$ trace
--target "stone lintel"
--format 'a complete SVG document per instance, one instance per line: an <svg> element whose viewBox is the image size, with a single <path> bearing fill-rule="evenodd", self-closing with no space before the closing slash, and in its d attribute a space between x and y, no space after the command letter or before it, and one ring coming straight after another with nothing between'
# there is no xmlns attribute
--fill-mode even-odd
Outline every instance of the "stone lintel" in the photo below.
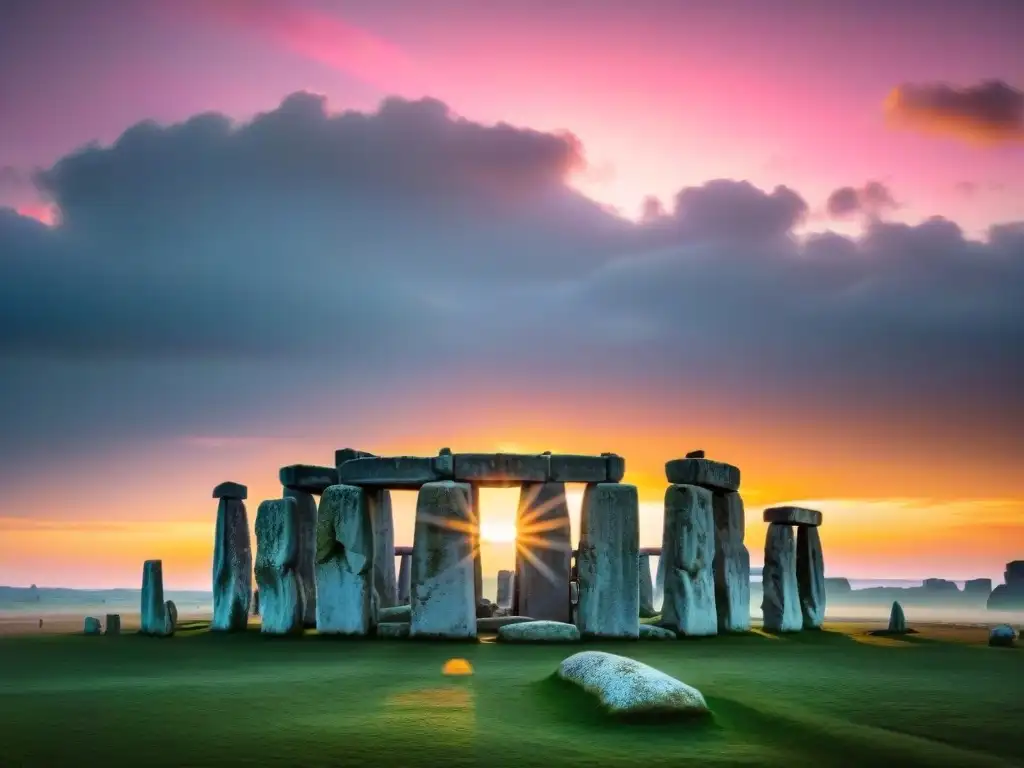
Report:
<svg viewBox="0 0 1024 768"><path fill-rule="evenodd" d="M655 556L660 557L662 552L662 547L642 547L638 550L640 555Z"/></svg>
<svg viewBox="0 0 1024 768"><path fill-rule="evenodd" d="M413 546L394 546L394 552L396 556L411 556L413 553Z"/></svg>
<svg viewBox="0 0 1024 768"><path fill-rule="evenodd" d="M358 458L375 457L375 454L350 448L344 448L335 450L335 466L337 467L346 462Z"/></svg>
<svg viewBox="0 0 1024 768"><path fill-rule="evenodd" d="M791 506L766 508L763 513L763 521L767 523L773 523L787 525L816 527L822 525L822 515L820 511Z"/></svg>
<svg viewBox="0 0 1024 768"><path fill-rule="evenodd" d="M623 457L613 453L601 453L606 462L607 478L606 482L613 483L620 483L624 477L625 469L625 461Z"/></svg>
<svg viewBox="0 0 1024 768"><path fill-rule="evenodd" d="M525 483L545 483L548 478L551 456L547 455L499 453L465 453L454 455L454 473L456 482L466 482L485 487L515 487Z"/></svg>
<svg viewBox="0 0 1024 768"><path fill-rule="evenodd" d="M714 491L738 491L740 483L740 468L725 463L702 458L682 458L668 461L665 466L667 480L672 485L693 485L710 489Z"/></svg>
<svg viewBox="0 0 1024 768"><path fill-rule="evenodd" d="M349 460L337 466L338 482L365 487L401 490L416 490L426 483L437 482L446 479L436 471L434 457L397 456L399 457L365 457Z"/></svg>
<svg viewBox="0 0 1024 768"><path fill-rule="evenodd" d="M607 477L607 459L603 456L596 456L564 454L550 455L549 464L548 482L571 482L594 483L605 482Z"/></svg>
<svg viewBox="0 0 1024 768"><path fill-rule="evenodd" d="M243 500L247 499L247 486L242 484L230 481L225 481L216 486L213 490L212 498L218 499L223 498L238 499Z"/></svg>
<svg viewBox="0 0 1024 768"><path fill-rule="evenodd" d="M286 488L312 494L321 495L327 487L338 484L338 474L336 468L319 466L297 464L283 467L279 470L279 479L282 485Z"/></svg>

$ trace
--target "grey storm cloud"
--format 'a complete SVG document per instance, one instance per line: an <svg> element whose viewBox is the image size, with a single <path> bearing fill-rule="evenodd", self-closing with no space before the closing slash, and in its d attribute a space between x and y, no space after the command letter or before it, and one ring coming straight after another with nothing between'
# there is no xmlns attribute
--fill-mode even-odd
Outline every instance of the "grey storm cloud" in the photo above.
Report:
<svg viewBox="0 0 1024 768"><path fill-rule="evenodd" d="M38 173L34 182L60 210L60 225L50 228L8 210L0 212L0 391L5 427L0 434L0 457L8 462L130 438L238 429L256 413L281 423L306 418L316 397L330 397L356 413L387 414L382 397L470 381L509 380L600 382L603 378L642 389L650 379L727 389L834 387L839 398L864 386L903 397L908 390L955 398L968 390L992 408L1016 409L1024 368L1016 349L1024 348L1024 230L1014 223L994 228L986 241L968 240L954 223L938 218L913 226L873 220L860 239L825 233L800 240L792 234L809 209L800 194L784 185L765 192L744 181L718 180L679 191L671 212L652 205L641 223L625 221L572 189L566 180L586 162L576 138L455 118L440 101L387 99L376 112L329 114L322 98L297 92L276 109L238 126L219 114L199 115L179 125L137 124L110 147L87 146ZM853 189L859 206L891 204L886 188Z"/></svg>

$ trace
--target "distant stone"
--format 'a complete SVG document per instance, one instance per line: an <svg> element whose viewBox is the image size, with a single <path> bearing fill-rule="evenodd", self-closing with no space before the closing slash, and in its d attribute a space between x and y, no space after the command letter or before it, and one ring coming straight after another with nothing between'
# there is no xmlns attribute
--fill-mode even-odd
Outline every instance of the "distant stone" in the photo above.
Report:
<svg viewBox="0 0 1024 768"><path fill-rule="evenodd" d="M607 482L612 483L620 483L624 477L625 471L625 460L622 456L612 453L604 453L601 455L605 458L607 467Z"/></svg>
<svg viewBox="0 0 1024 768"><path fill-rule="evenodd" d="M315 574L316 562L318 509L316 500L312 493L296 488L284 487L283 497L295 500L295 529L294 534L297 546L297 558L295 569L298 578L297 583L300 589L300 599L303 627L312 628L316 626L316 585Z"/></svg>
<svg viewBox="0 0 1024 768"><path fill-rule="evenodd" d="M396 457L363 457L350 460L338 466L338 483L396 490L415 490L427 483L447 479L436 470L433 457L398 456Z"/></svg>
<svg viewBox="0 0 1024 768"><path fill-rule="evenodd" d="M168 619L168 634L173 634L177 627L178 623L178 613L175 602L167 600L165 604L165 608Z"/></svg>
<svg viewBox="0 0 1024 768"><path fill-rule="evenodd" d="M344 485L332 485L326 489L320 499L317 530L315 580L317 594L316 625L318 633L354 636L371 635L378 620L377 605L374 599L374 530L366 492L362 488Z"/></svg>
<svg viewBox="0 0 1024 768"><path fill-rule="evenodd" d="M934 593L942 593L951 594L960 592L959 588L955 582L949 580L938 578L928 578L923 581L923 587L926 591Z"/></svg>
<svg viewBox="0 0 1024 768"><path fill-rule="evenodd" d="M650 624L640 624L639 629L639 635L640 639L657 640L673 640L677 639L677 635L668 628Z"/></svg>
<svg viewBox="0 0 1024 768"><path fill-rule="evenodd" d="M149 560L144 563L143 580L141 595L140 630L142 634L154 636L168 636L173 635L175 623L169 615L164 597L161 560Z"/></svg>
<svg viewBox="0 0 1024 768"><path fill-rule="evenodd" d="M543 483L548 480L550 456L546 455L498 453L477 454L466 453L454 455L455 475L456 481L491 487L515 487L525 483Z"/></svg>
<svg viewBox="0 0 1024 768"><path fill-rule="evenodd" d="M738 491L740 484L740 470L735 466L702 458L682 458L668 461L665 466L666 474L669 483L675 485L690 485L723 491Z"/></svg>
<svg viewBox="0 0 1024 768"><path fill-rule="evenodd" d="M249 526L245 504L240 498L223 497L219 500L215 528L213 563L213 614L210 627L212 631L238 632L246 630L251 600L253 564Z"/></svg>
<svg viewBox="0 0 1024 768"><path fill-rule="evenodd" d="M381 608L378 612L378 620L382 623L409 623L411 620L411 605L398 605L400 606L387 607Z"/></svg>
<svg viewBox="0 0 1024 768"><path fill-rule="evenodd" d="M86 617L84 621L84 634L89 635L101 635L101 624L99 619L94 617Z"/></svg>
<svg viewBox="0 0 1024 768"><path fill-rule="evenodd" d="M607 461L605 456L598 456L563 454L552 455L548 454L550 458L550 465L548 481L555 482L593 483L606 482L607 478Z"/></svg>
<svg viewBox="0 0 1024 768"><path fill-rule="evenodd" d="M650 563L650 555L641 552L639 556L639 614L640 618L650 618L658 614L654 606L654 589L652 573Z"/></svg>
<svg viewBox="0 0 1024 768"><path fill-rule="evenodd" d="M579 630L575 625L563 622L545 621L531 621L529 622L507 624L499 628L497 636L498 641L512 643L554 643L577 642L581 639Z"/></svg>
<svg viewBox="0 0 1024 768"><path fill-rule="evenodd" d="M335 467L337 468L346 462L358 458L365 458L376 457L371 453L350 448L343 448L335 450Z"/></svg>
<svg viewBox="0 0 1024 768"><path fill-rule="evenodd" d="M988 578L978 578L965 581L963 593L986 598L991 594L993 587L992 580Z"/></svg>
<svg viewBox="0 0 1024 768"><path fill-rule="evenodd" d="M685 458L704 459L705 457L705 450L695 450L685 454Z"/></svg>
<svg viewBox="0 0 1024 768"><path fill-rule="evenodd" d="M990 632L988 644L993 647L1010 647L1014 646L1017 635L1016 631L1009 625L1003 624L992 628Z"/></svg>
<svg viewBox="0 0 1024 768"><path fill-rule="evenodd" d="M639 514L637 486L615 483L587 484L582 501L577 576L579 584L579 600L576 609L576 623L583 638L637 638L639 630Z"/></svg>
<svg viewBox="0 0 1024 768"><path fill-rule="evenodd" d="M1024 560L1010 561L1006 564L1004 574L1004 582L1011 585L1024 584Z"/></svg>
<svg viewBox="0 0 1024 768"><path fill-rule="evenodd" d="M268 634L282 634L301 633L303 629L303 599L304 587L298 570L299 554L297 507L294 498L286 498L263 501L258 507L255 524L257 547L255 566L255 580L260 592L261 632Z"/></svg>
<svg viewBox="0 0 1024 768"><path fill-rule="evenodd" d="M902 606L898 601L894 601L891 608L890 616L888 626L888 632L892 634L903 634L907 633L907 626L904 612Z"/></svg>
<svg viewBox="0 0 1024 768"><path fill-rule="evenodd" d="M427 483L420 489L417 500L412 561L412 586L410 637L446 639L469 639L477 636L475 605L474 555L471 528L471 489L468 484L445 481Z"/></svg>
<svg viewBox="0 0 1024 768"><path fill-rule="evenodd" d="M699 486L673 484L666 490L662 553L664 580L664 595L662 607L662 624L678 634L690 636L709 636L718 634L718 622L713 565L715 553L715 528L711 490Z"/></svg>
<svg viewBox="0 0 1024 768"><path fill-rule="evenodd" d="M121 618L119 614L107 614L105 622L105 635L119 635L121 627Z"/></svg>
<svg viewBox="0 0 1024 768"><path fill-rule="evenodd" d="M820 526L822 522L822 515L820 511L791 506L766 508L763 513L763 519L765 523L774 524L800 526Z"/></svg>
<svg viewBox="0 0 1024 768"><path fill-rule="evenodd" d="M994 588L987 601L987 608L990 610L1024 610L1024 588L1019 584L1016 583L1012 584L1002 584L998 585Z"/></svg>
<svg viewBox="0 0 1024 768"><path fill-rule="evenodd" d="M771 523L768 528L765 546L764 567L762 573L762 604L763 626L766 631L776 633L800 631L804 624L800 605L797 579L795 542L792 527L787 524Z"/></svg>
<svg viewBox="0 0 1024 768"><path fill-rule="evenodd" d="M516 569L513 582L514 592L514 613L548 621L571 622L569 587L571 564L571 536L569 512L564 483L526 483L522 484L517 511L517 530L522 531L519 544L516 548Z"/></svg>
<svg viewBox="0 0 1024 768"><path fill-rule="evenodd" d="M599 651L585 651L566 658L558 668L558 677L574 684L598 698L603 708L611 714L622 716L652 714L705 715L710 711L700 691L654 668L633 659Z"/></svg>
<svg viewBox="0 0 1024 768"><path fill-rule="evenodd" d="M745 533L745 512L742 498L738 492L714 492L713 497L713 509L715 532L714 543L715 547L714 564L715 602L719 633L748 632L751 626L750 605L750 555L744 543Z"/></svg>
<svg viewBox="0 0 1024 768"><path fill-rule="evenodd" d="M514 572L510 570L499 570L497 577L497 591L496 600L498 607L506 609L511 607L513 595L514 583Z"/></svg>
<svg viewBox="0 0 1024 768"><path fill-rule="evenodd" d="M377 624L376 633L379 637L396 639L409 637L410 631L410 624L407 622L386 622Z"/></svg>
<svg viewBox="0 0 1024 768"><path fill-rule="evenodd" d="M247 498L247 486L242 484L230 481L219 483L213 490L212 497L217 499L226 498L244 500Z"/></svg>
<svg viewBox="0 0 1024 768"><path fill-rule="evenodd" d="M827 592L832 592L836 594L844 594L852 591L852 587L849 580L847 578L839 577L827 577L825 580L825 587Z"/></svg>
<svg viewBox="0 0 1024 768"><path fill-rule="evenodd" d="M478 632L497 632L501 627L513 624L519 624L537 621L534 618L523 616L494 616L486 618L478 618L477 623Z"/></svg>
<svg viewBox="0 0 1024 768"><path fill-rule="evenodd" d="M823 551L817 527L802 526L797 528L797 538L796 561L798 592L803 620L803 629L819 629L824 621L826 606L826 594L824 574Z"/></svg>
<svg viewBox="0 0 1024 768"><path fill-rule="evenodd" d="M406 606L410 604L411 596L411 552L407 554L402 553L399 557L399 563L398 576L396 585L397 603L400 606Z"/></svg>
<svg viewBox="0 0 1024 768"><path fill-rule="evenodd" d="M480 601L476 605L476 616L478 621L483 618L488 618L493 616L497 608L497 606L485 599Z"/></svg>
<svg viewBox="0 0 1024 768"><path fill-rule="evenodd" d="M366 489L366 501L372 525L373 559L373 587L377 592L379 607L387 607L399 604L395 567L394 523L391 494L388 489Z"/></svg>
<svg viewBox="0 0 1024 768"><path fill-rule="evenodd" d="M298 464L282 467L279 471L279 479L282 485L286 488L297 490L316 495L321 495L329 486L338 484L338 470L334 467L330 467Z"/></svg>

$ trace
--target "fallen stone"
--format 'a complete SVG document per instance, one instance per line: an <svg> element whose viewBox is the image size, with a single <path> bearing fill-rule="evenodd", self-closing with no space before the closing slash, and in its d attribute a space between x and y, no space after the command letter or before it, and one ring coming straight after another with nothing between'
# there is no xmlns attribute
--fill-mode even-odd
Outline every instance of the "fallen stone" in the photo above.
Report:
<svg viewBox="0 0 1024 768"><path fill-rule="evenodd" d="M435 468L433 457L397 456L399 457L368 457L352 459L338 466L338 483L396 490L418 489L424 484L445 479Z"/></svg>
<svg viewBox="0 0 1024 768"><path fill-rule="evenodd" d="M377 625L376 629L376 633L379 637L395 639L409 637L410 633L410 624L407 622L385 622Z"/></svg>
<svg viewBox="0 0 1024 768"><path fill-rule="evenodd" d="M735 466L702 458L685 458L668 461L665 466L668 483L675 485L689 485L723 491L737 491L740 484L740 470Z"/></svg>
<svg viewBox="0 0 1024 768"><path fill-rule="evenodd" d="M715 527L715 554L714 559L715 603L719 633L748 632L751 626L750 605L750 555L744 543L745 531L745 516L742 498L738 492L714 492L712 503Z"/></svg>
<svg viewBox="0 0 1024 768"><path fill-rule="evenodd" d="M315 575L316 599L316 626L318 633L352 636L364 636L372 633L377 622L377 604L374 598L374 530L367 494L361 487L342 485L332 485L326 489L321 497L318 514Z"/></svg>
<svg viewBox="0 0 1024 768"><path fill-rule="evenodd" d="M652 574L650 564L650 555L641 552L639 556L639 614L640 618L650 618L658 614L654 606L654 588Z"/></svg>
<svg viewBox="0 0 1024 768"><path fill-rule="evenodd" d="M473 552L471 528L471 490L469 485L451 481L429 482L420 489L417 501L412 562L412 583L410 637L456 639L476 638L477 633L475 607Z"/></svg>
<svg viewBox="0 0 1024 768"><path fill-rule="evenodd" d="M575 625L563 622L538 620L527 622L508 624L499 628L497 632L497 640L501 642L516 643L553 643L576 642L580 641L581 637L579 630Z"/></svg>
<svg viewBox="0 0 1024 768"><path fill-rule="evenodd" d="M387 607L399 604L395 571L394 523L390 491L386 489L367 489L366 498L372 526L373 554L373 586L377 593L379 607Z"/></svg>
<svg viewBox="0 0 1024 768"><path fill-rule="evenodd" d="M762 583L763 597L762 601L763 623L765 631L777 633L800 631L804 623L800 605L797 578L795 545L792 526L786 524L771 523L767 529L764 566L762 573Z"/></svg>
<svg viewBox="0 0 1024 768"><path fill-rule="evenodd" d="M907 627L905 615L902 606L898 601L894 601L892 605L888 625L888 632L892 634L903 634L907 633Z"/></svg>
<svg viewBox="0 0 1024 768"><path fill-rule="evenodd" d="M316 626L316 586L315 575L317 540L317 525L318 511L316 501L311 493L297 489L285 487L283 491L283 497L293 499L295 503L295 536L298 548L295 569L298 579L297 584L301 590L300 597L303 627L312 628Z"/></svg>
<svg viewBox="0 0 1024 768"><path fill-rule="evenodd" d="M536 621L536 619L524 616L495 616L486 618L478 618L477 623L477 628L479 633L490 633L497 632L501 627L516 624L528 623Z"/></svg>
<svg viewBox="0 0 1024 768"><path fill-rule="evenodd" d="M346 462L358 458L375 458L375 454L350 448L343 448L335 450L335 467L337 468Z"/></svg>
<svg viewBox="0 0 1024 768"><path fill-rule="evenodd" d="M497 577L497 603L500 608L506 609L511 607L513 595L514 581L514 572L510 570L499 570Z"/></svg>
<svg viewBox="0 0 1024 768"><path fill-rule="evenodd" d="M168 636L173 633L173 623L168 615L164 594L162 576L162 560L149 560L144 563L142 592L141 593L140 630L141 634L156 636Z"/></svg>
<svg viewBox="0 0 1024 768"><path fill-rule="evenodd" d="M579 599L576 611L576 623L583 638L637 638L639 630L639 575L638 571L639 527L638 493L635 486L615 483L599 483L586 486L582 503L577 578L579 585Z"/></svg>
<svg viewBox="0 0 1024 768"><path fill-rule="evenodd" d="M613 453L603 453L602 455L606 461L606 482L613 483L620 483L624 477L625 471L625 460L623 457Z"/></svg>
<svg viewBox="0 0 1024 768"><path fill-rule="evenodd" d="M1016 631L1009 625L1003 624L992 628L990 632L988 644L993 647L1010 647L1014 646L1017 635Z"/></svg>
<svg viewBox="0 0 1024 768"><path fill-rule="evenodd" d="M378 620L382 623L411 622L411 605L400 605L397 606L381 608L378 612Z"/></svg>
<svg viewBox="0 0 1024 768"><path fill-rule="evenodd" d="M397 584L396 583L397 601L399 606L405 606L409 605L411 597L411 553L409 554L402 554L400 557Z"/></svg>
<svg viewBox="0 0 1024 768"><path fill-rule="evenodd" d="M495 453L479 454L465 453L454 455L455 473L456 481L491 487L515 487L525 483L543 483L548 480L550 455Z"/></svg>
<svg viewBox="0 0 1024 768"><path fill-rule="evenodd" d="M666 490L663 531L662 560L664 567L664 597L662 607L662 624L677 633L689 636L709 636L718 634L718 622L713 565L715 551L712 491L702 487L676 484Z"/></svg>
<svg viewBox="0 0 1024 768"><path fill-rule="evenodd" d="M817 527L801 526L797 530L796 564L798 592L804 629L819 629L824 621L826 606L826 592L824 578L823 551Z"/></svg>
<svg viewBox="0 0 1024 768"><path fill-rule="evenodd" d="M798 526L820 526L822 522L822 513L819 511L790 506L767 508L763 513L764 523Z"/></svg>
<svg viewBox="0 0 1024 768"><path fill-rule="evenodd" d="M104 635L119 635L121 627L121 618L119 614L107 614L106 617Z"/></svg>
<svg viewBox="0 0 1024 768"><path fill-rule="evenodd" d="M606 456L596 456L565 454L550 455L550 467L547 480L551 482L595 483L607 481L608 464Z"/></svg>
<svg viewBox="0 0 1024 768"><path fill-rule="evenodd" d="M94 617L86 617L84 621L84 634L89 635L101 635L101 624L99 619Z"/></svg>
<svg viewBox="0 0 1024 768"><path fill-rule="evenodd" d="M1002 584L995 587L989 597L986 604L989 610L1024 610L1024 588L1019 584L1015 583L1013 584Z"/></svg>
<svg viewBox="0 0 1024 768"><path fill-rule="evenodd" d="M257 547L255 566L255 579L260 593L261 633L282 635L302 632L304 608L303 603L304 586L299 571L298 509L294 498L286 498L264 501L258 507L255 524Z"/></svg>
<svg viewBox="0 0 1024 768"><path fill-rule="evenodd" d="M987 597L991 594L993 586L991 578L977 578L965 581L963 593L981 597Z"/></svg>
<svg viewBox="0 0 1024 768"><path fill-rule="evenodd" d="M695 450L685 454L685 458L691 458L702 459L706 458L705 451L703 450Z"/></svg>
<svg viewBox="0 0 1024 768"><path fill-rule="evenodd" d="M334 467L307 465L298 464L282 467L279 471L279 480L285 488L292 489L315 495L321 495L329 486L338 484L338 470Z"/></svg>
<svg viewBox="0 0 1024 768"><path fill-rule="evenodd" d="M216 499L226 498L244 500L247 498L247 487L243 484L227 481L216 486L213 490L212 497Z"/></svg>
<svg viewBox="0 0 1024 768"><path fill-rule="evenodd" d="M706 715L710 711L700 691L654 668L633 659L599 651L583 651L565 659L558 668L558 677L577 685L587 692L597 697L605 711L615 715L668 714L689 715Z"/></svg>
<svg viewBox="0 0 1024 768"><path fill-rule="evenodd" d="M528 483L522 485L517 512L516 569L514 579L514 614L532 616L540 620L571 622L569 591L572 552L570 521L564 483Z"/></svg>
<svg viewBox="0 0 1024 768"><path fill-rule="evenodd" d="M640 624L639 629L639 635L640 639L658 640L673 640L677 639L677 635L668 628L650 624Z"/></svg>
<svg viewBox="0 0 1024 768"><path fill-rule="evenodd" d="M219 500L216 520L213 565L213 615L210 627L211 631L244 631L247 626L251 600L253 566L250 533L245 504L241 499L226 497Z"/></svg>

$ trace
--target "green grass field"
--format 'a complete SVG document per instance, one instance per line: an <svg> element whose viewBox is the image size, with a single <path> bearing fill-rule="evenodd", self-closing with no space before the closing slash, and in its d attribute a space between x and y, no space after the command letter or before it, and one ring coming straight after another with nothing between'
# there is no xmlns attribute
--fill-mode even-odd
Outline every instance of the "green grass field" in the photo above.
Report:
<svg viewBox="0 0 1024 768"><path fill-rule="evenodd" d="M159 766L299 765L304 766L621 766L723 765L927 766L1024 765L1024 650L987 648L984 630L927 629L905 640L869 637L854 625L834 625L829 631L776 638L760 634L686 641L588 645L640 659L702 690L716 715L710 721L630 724L609 720L586 695L550 677L560 661L579 647L412 643L407 641L341 641L312 636L290 639L265 638L257 632L219 637L197 627L167 639L139 637L19 636L0 638L0 766L122 765ZM439 674L444 661L453 656L468 658L476 670L472 677L454 678Z"/></svg>

